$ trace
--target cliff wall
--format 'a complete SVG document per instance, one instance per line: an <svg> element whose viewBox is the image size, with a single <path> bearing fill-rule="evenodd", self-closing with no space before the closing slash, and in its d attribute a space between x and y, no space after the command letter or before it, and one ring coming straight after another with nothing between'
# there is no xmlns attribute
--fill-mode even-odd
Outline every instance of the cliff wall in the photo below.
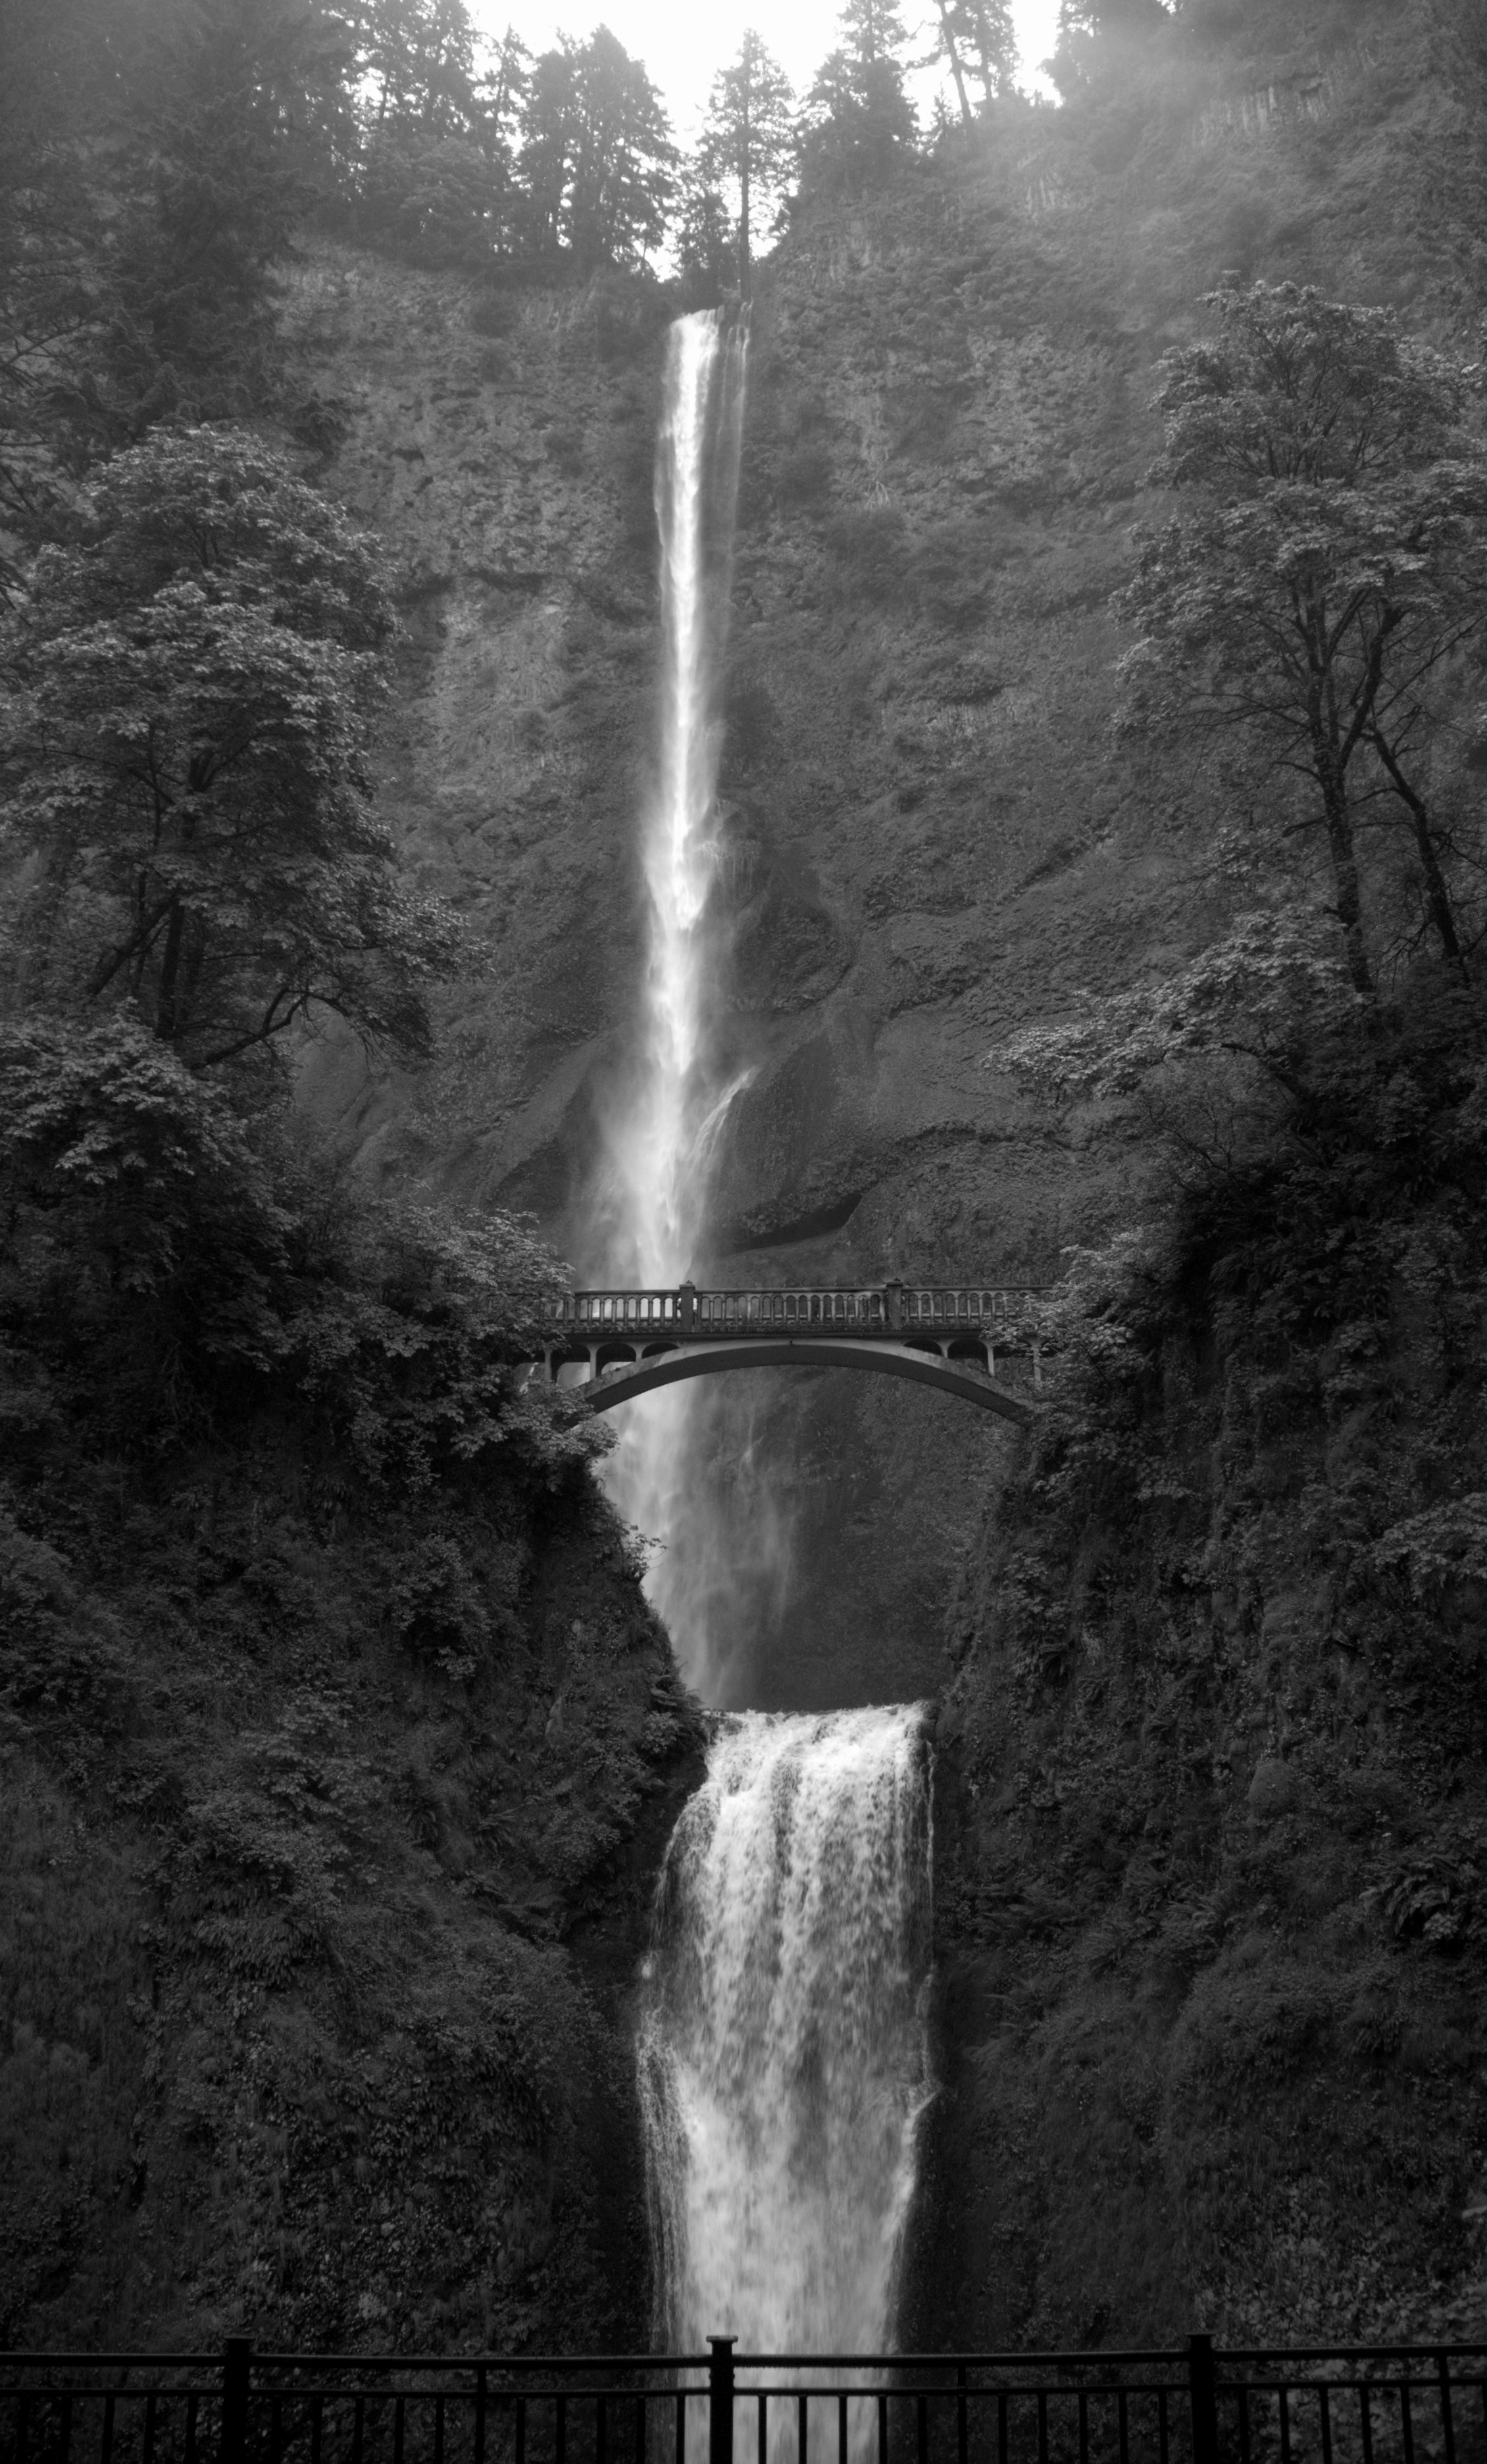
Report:
<svg viewBox="0 0 1487 2464"><path fill-rule="evenodd" d="M1394 303L1437 336L1468 333L1479 300L1483 184L1479 12L1418 0L1409 6L1195 13L1188 47L1064 113L1008 105L974 159L916 166L888 192L813 206L759 277L722 779L726 840L718 1038L722 1063L748 1077L721 1141L707 1272L721 1279L1052 1278L1064 1248L1141 1213L1154 1193L1151 1151L1131 1124L1040 1117L987 1062L1003 1037L1097 992L1158 977L1206 940L1243 885L1229 822L1276 787L1219 757L1115 748L1108 731L1119 635L1106 603L1126 571L1155 431L1147 402L1160 351L1196 330L1199 297L1225 267ZM489 291L321 248L296 274L289 312L306 387L341 406L342 440L322 477L385 536L402 572L407 682L387 785L414 866L463 905L476 935L469 974L449 1004L441 1066L416 1084L372 1083L349 1053L318 1062L314 1096L359 1154L468 1197L530 1206L583 1275L602 1264L604 1132L632 1067L645 925L635 841L654 741L657 635L651 473L664 305L616 277L579 292ZM729 1699L789 1705L935 1692L952 1574L1008 1441L930 1399L862 1381L763 1374L704 1390L692 1475L699 1514L719 1531Z"/></svg>

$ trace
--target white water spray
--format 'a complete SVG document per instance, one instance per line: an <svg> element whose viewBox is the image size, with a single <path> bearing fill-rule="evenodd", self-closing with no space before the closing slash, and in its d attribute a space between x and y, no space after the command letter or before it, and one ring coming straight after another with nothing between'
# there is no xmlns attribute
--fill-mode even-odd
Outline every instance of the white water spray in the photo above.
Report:
<svg viewBox="0 0 1487 2464"><path fill-rule="evenodd" d="M639 2051L658 2295L659 2348L697 2352L710 2334L735 2334L744 2353L872 2353L889 2349L903 2233L915 2182L918 2126L929 2094L925 2017L931 1875L930 1812L921 1705L801 1715L739 1714L719 1722L705 1781L677 1822L661 1878Z"/></svg>
<svg viewBox="0 0 1487 2464"><path fill-rule="evenodd" d="M742 1714L719 1722L705 1784L681 1815L663 1868L639 2052L661 2346L696 2350L707 2334L731 2333L750 2351L882 2351L891 2336L899 2255L915 2179L918 2123L928 2094L925 2023L930 1872L926 1752L919 1706L800 1718ZM642 1065L632 1103L612 1124L610 1273L627 1284L677 1283L692 1269L703 1226L711 1155L742 1084L720 1067L713 1008L719 952L708 907L719 867L717 685L724 644L743 411L744 344L741 330L709 313L672 327L656 478L665 642L661 760L643 842L650 912ZM630 1410L607 1482L626 1518L666 1544L648 1584L690 1680L717 1700L720 1671L709 1617L734 1561L707 1512L696 1509L699 1441L707 1425L692 1386L661 1390ZM775 2464L789 2464L795 2427L782 2405L773 2438ZM735 1504L749 1486L747 1443L736 1462Z"/></svg>
<svg viewBox="0 0 1487 2464"><path fill-rule="evenodd" d="M643 1064L633 1101L611 1130L610 1163L615 1204L610 1271L626 1284L675 1284L691 1270L703 1219L710 1159L728 1106L745 1082L718 1083L708 999L716 972L706 912L718 867L717 782L721 735L715 701L726 629L743 417L745 339L740 326L707 311L682 319L670 331L655 494L661 547L664 660L660 774L645 825L644 858L650 908ZM708 1638L687 1615L695 1564L683 1566L668 1544L678 1526L695 1399L690 1387L662 1390L631 1415L610 1463L607 1485L627 1519L664 1544L649 1586L695 1681L705 1677Z"/></svg>

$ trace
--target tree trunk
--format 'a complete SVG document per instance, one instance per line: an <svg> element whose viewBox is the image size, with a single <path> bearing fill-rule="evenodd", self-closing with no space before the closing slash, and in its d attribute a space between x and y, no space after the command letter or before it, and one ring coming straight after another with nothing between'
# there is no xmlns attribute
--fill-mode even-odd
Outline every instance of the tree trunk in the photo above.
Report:
<svg viewBox="0 0 1487 2464"><path fill-rule="evenodd" d="M964 73L957 49L946 0L938 0L945 49L957 93L964 125L968 132L972 126L972 115L968 102Z"/></svg>
<svg viewBox="0 0 1487 2464"><path fill-rule="evenodd" d="M1410 816L1424 883L1427 905L1445 957L1466 977L1468 972L1466 960L1454 925L1449 891L1440 865L1425 803L1407 780L1390 746L1379 732L1371 731L1368 739Z"/></svg>
<svg viewBox="0 0 1487 2464"><path fill-rule="evenodd" d="M180 966L184 919L184 910L177 897L171 904L157 998L155 1032L158 1040L172 1041L176 1031L176 988Z"/></svg>
<svg viewBox="0 0 1487 2464"><path fill-rule="evenodd" d="M1373 988L1363 930L1361 891L1351 814L1343 781L1331 746L1314 734L1314 766L1321 793L1336 891L1336 913L1343 931L1349 976L1356 991L1371 1001Z"/></svg>

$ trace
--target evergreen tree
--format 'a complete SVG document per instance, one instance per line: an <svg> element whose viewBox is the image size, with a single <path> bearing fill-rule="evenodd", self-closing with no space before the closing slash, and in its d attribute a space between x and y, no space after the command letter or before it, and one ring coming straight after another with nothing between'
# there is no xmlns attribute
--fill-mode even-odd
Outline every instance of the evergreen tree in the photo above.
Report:
<svg viewBox="0 0 1487 2464"><path fill-rule="evenodd" d="M602 24L582 46L566 39L535 62L524 105L521 174L526 188L527 234L537 249L564 249L584 273L605 264L638 266L663 238L677 159L659 95L641 65Z"/></svg>
<svg viewBox="0 0 1487 2464"><path fill-rule="evenodd" d="M373 127L403 126L445 136L466 134L475 109L476 34L464 0L369 0L362 18L362 67L371 88L371 116Z"/></svg>
<svg viewBox="0 0 1487 2464"><path fill-rule="evenodd" d="M1009 0L937 0L934 45L923 65L930 66L943 61L949 69L955 86L963 125L969 130L973 120L966 80L973 76L981 85L984 104L1010 86L1018 55Z"/></svg>
<svg viewBox="0 0 1487 2464"><path fill-rule="evenodd" d="M737 223L726 197L705 180L695 157L682 165L673 234L678 262L692 305L717 305L724 293L741 288Z"/></svg>
<svg viewBox="0 0 1487 2464"><path fill-rule="evenodd" d="M883 180L913 142L916 132L913 111L904 89L901 55L907 39L895 0L848 0L837 21L846 40L829 55L816 76L807 106L807 132L801 153L805 185L858 187Z"/></svg>
<svg viewBox="0 0 1487 2464"><path fill-rule="evenodd" d="M123 176L128 201L106 276L112 297L110 360L132 426L166 412L198 417L233 415L261 401L272 380L275 357L273 269L283 256L335 147L351 55L344 28L319 0L179 0L150 17L124 100Z"/></svg>
<svg viewBox="0 0 1487 2464"><path fill-rule="evenodd" d="M706 187L736 201L736 252L739 286L745 298L749 293L754 215L762 200L780 193L794 158L795 137L791 116L792 91L785 75L753 29L746 29L737 59L716 77L698 158L699 172Z"/></svg>
<svg viewBox="0 0 1487 2464"><path fill-rule="evenodd" d="M1044 65L1064 97L1069 99L1106 78L1134 54L1142 57L1152 39L1168 31L1172 14L1163 0L1060 0L1056 45L1052 58Z"/></svg>

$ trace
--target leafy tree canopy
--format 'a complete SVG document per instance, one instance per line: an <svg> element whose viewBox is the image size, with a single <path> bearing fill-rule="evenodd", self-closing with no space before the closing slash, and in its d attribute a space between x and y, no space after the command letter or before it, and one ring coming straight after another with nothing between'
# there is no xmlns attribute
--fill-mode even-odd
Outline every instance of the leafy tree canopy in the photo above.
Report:
<svg viewBox="0 0 1487 2464"><path fill-rule="evenodd" d="M88 501L89 530L78 545L47 551L7 632L9 846L33 867L16 935L19 970L32 997L54 1006L124 1005L197 1070L271 1050L294 1024L330 1009L366 1036L417 1050L427 1036L422 988L452 949L452 919L400 888L390 835L372 811L366 753L392 624L369 547L270 450L238 433L203 429L156 436L114 461Z"/></svg>
<svg viewBox="0 0 1487 2464"><path fill-rule="evenodd" d="M1239 723L1254 731L1277 764L1301 780L1306 800L1298 826L1324 837L1352 982L1365 992L1372 980L1360 831L1406 833L1417 896L1443 954L1464 963L1465 935L1450 873L1470 853L1450 801L1438 749L1442 713L1464 688L1460 656L1487 621L1480 562L1487 511L1487 455L1460 368L1401 334L1390 312L1333 303L1292 285L1227 288L1211 297L1216 337L1166 355L1160 396L1167 446L1153 476L1190 499L1177 518L1142 538L1140 571L1117 603L1142 635L1122 666L1129 721L1165 728ZM1376 933L1405 931L1409 919L1389 913L1375 918Z"/></svg>
<svg viewBox="0 0 1487 2464"><path fill-rule="evenodd" d="M372 1492L414 1492L501 1447L514 1447L542 1477L560 1481L609 1442L599 1430L560 1433L547 1391L522 1393L512 1364L529 1355L566 1270L524 1221L495 1212L470 1223L410 1200L368 1200L318 1175L288 1146L248 1133L222 1086L202 1080L135 1020L118 1016L96 1024L34 1016L0 1026L0 1328L33 1356L33 1416L83 1420L125 1446L160 1445L201 1431L213 1409L239 1397L278 1398L349 1462Z"/></svg>

